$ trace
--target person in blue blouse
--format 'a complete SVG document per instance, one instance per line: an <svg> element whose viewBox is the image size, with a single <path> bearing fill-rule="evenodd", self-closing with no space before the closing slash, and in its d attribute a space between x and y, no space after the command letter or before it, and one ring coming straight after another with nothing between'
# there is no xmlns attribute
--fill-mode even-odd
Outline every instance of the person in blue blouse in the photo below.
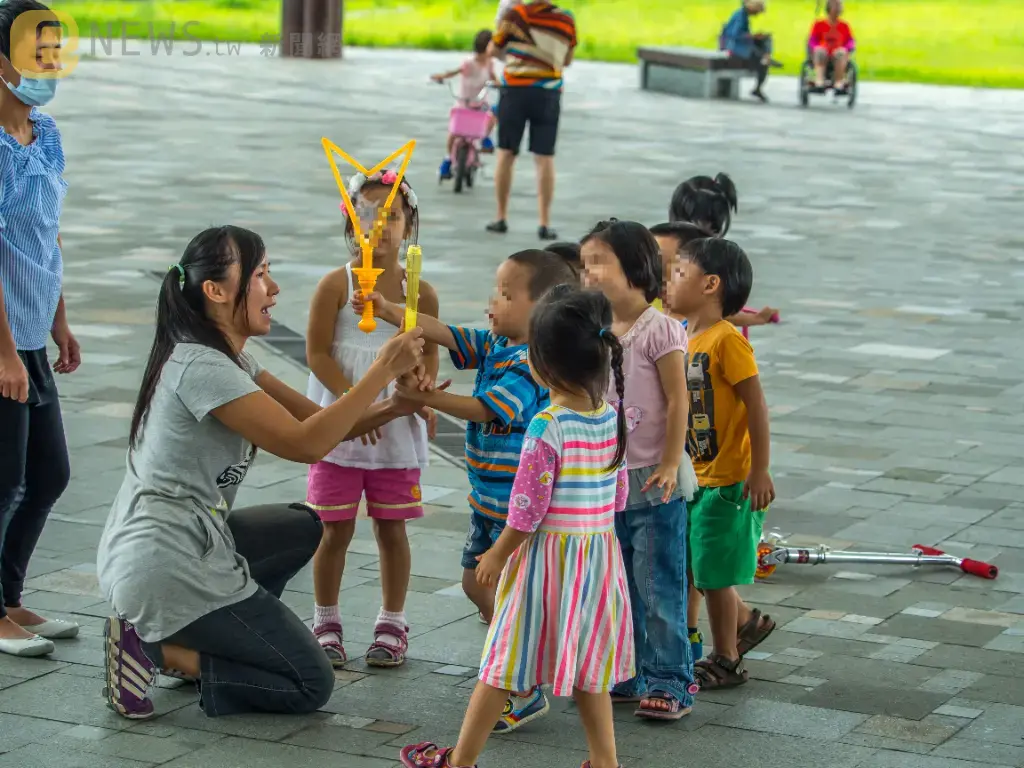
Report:
<svg viewBox="0 0 1024 768"><path fill-rule="evenodd" d="M28 565L50 510L67 486L71 472L54 375L74 372L81 362L79 346L68 327L62 293L62 262L59 221L67 185L62 176L65 165L61 136L52 117L38 110L53 99L59 79L45 76L47 70L58 70L61 28L56 16L34 25L14 22L27 11L50 15L49 8L33 0L7 0L0 5L0 181L0 652L18 656L44 656L56 650L52 640L74 637L80 628L73 622L46 619L21 606L21 598ZM60 355L51 367L45 347L52 336Z"/></svg>
<svg viewBox="0 0 1024 768"><path fill-rule="evenodd" d="M728 51L731 56L746 60L751 68L755 71L757 80L756 85L751 95L763 102L768 101L762 89L768 75L769 67L778 67L782 65L772 58L772 43L771 36L766 34L752 34L750 30L750 17L764 13L766 8L764 0L744 0L743 4L730 18L723 28L720 37L720 50Z"/></svg>

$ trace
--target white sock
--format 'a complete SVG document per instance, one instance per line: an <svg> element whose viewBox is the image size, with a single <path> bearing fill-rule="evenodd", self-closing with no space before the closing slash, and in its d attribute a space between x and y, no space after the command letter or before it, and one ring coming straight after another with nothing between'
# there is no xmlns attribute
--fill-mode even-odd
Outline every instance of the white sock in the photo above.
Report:
<svg viewBox="0 0 1024 768"><path fill-rule="evenodd" d="M315 605L315 610L313 626L316 628L329 623L341 624L339 605L327 606ZM321 641L333 640L339 643L342 643L342 637L337 633L328 633L320 636Z"/></svg>
<svg viewBox="0 0 1024 768"><path fill-rule="evenodd" d="M377 619L377 623L384 622L396 625L403 628L407 626L405 612L391 612L385 611L382 607ZM376 638L383 642L394 645L400 645L399 638L387 633L382 633Z"/></svg>

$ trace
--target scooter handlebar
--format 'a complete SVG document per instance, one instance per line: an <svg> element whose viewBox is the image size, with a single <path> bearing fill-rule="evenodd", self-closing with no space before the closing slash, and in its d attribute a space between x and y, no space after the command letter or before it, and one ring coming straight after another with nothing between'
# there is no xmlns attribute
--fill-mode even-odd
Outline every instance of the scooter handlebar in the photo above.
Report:
<svg viewBox="0 0 1024 768"><path fill-rule="evenodd" d="M961 564L961 570L965 573L986 579L992 580L997 578L998 574L998 567L981 561L970 559L964 559Z"/></svg>

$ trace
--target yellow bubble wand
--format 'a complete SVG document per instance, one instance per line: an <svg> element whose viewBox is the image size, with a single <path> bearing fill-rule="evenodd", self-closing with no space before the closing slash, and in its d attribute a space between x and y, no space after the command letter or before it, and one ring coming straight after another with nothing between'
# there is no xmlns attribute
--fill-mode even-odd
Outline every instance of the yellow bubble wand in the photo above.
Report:
<svg viewBox="0 0 1024 768"><path fill-rule="evenodd" d="M368 169L324 136L322 143L345 206L353 226L353 232L362 254L362 266L352 269L364 297L373 293L378 277L385 270L373 267L373 252L378 244L393 203L399 191L416 144L415 140L411 140L372 168ZM404 155L397 173L397 177L369 232L363 232L355 207L335 160L335 153L367 178L384 169L397 158ZM368 334L376 328L372 302L366 301L358 327ZM418 299L419 255L416 255L415 296L411 278L407 278L407 308L412 300L414 317ZM410 258L413 250L419 251L418 246L409 246ZM412 327L406 322L406 328Z"/></svg>

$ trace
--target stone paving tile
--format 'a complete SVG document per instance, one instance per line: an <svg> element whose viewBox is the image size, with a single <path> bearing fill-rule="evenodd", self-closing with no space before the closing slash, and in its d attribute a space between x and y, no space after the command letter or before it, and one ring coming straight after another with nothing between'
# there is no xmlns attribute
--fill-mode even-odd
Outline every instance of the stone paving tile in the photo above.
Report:
<svg viewBox="0 0 1024 768"><path fill-rule="evenodd" d="M279 768L285 764L293 768L319 768L328 760L332 768L393 768L398 763L396 750L394 760L374 758L334 751L329 753L319 749L269 742L258 742L233 737L222 740L164 764L169 768L207 768L212 765L223 766L244 766L248 768Z"/></svg>
<svg viewBox="0 0 1024 768"><path fill-rule="evenodd" d="M840 682L831 682L821 685L797 700L799 704L879 716L888 716L888 720L897 719L920 721L951 698L953 694L937 693L926 693L918 690L844 681ZM875 731L866 731L878 736L905 738L894 734Z"/></svg>
<svg viewBox="0 0 1024 768"><path fill-rule="evenodd" d="M868 718L864 715L825 708L780 702L775 703L770 707L757 706L754 702L744 701L736 706L729 712L713 721L717 725L775 734L779 734L824 740L836 740L854 729Z"/></svg>
<svg viewBox="0 0 1024 768"><path fill-rule="evenodd" d="M990 765L1024 766L1024 747L978 740L961 734L954 737L935 748L931 754L936 756L976 761Z"/></svg>
<svg viewBox="0 0 1024 768"><path fill-rule="evenodd" d="M931 722L921 718L906 719L882 713L871 718L857 727L856 732L879 737L898 740L918 742L934 745L941 744L958 732L967 721L955 722L937 722L935 717L930 718Z"/></svg>
<svg viewBox="0 0 1024 768"><path fill-rule="evenodd" d="M979 673L1018 678L1024 678L1024 667L1021 663L1020 654L949 645L940 645L913 660L916 665L945 669L956 668Z"/></svg>
<svg viewBox="0 0 1024 768"><path fill-rule="evenodd" d="M931 619L913 616L899 615L891 618L876 628L879 633L936 642L944 642L955 645L981 647L1002 633L1001 628L995 626L975 624L939 619Z"/></svg>
<svg viewBox="0 0 1024 768"><path fill-rule="evenodd" d="M985 707L983 714L978 718L963 732L964 736L986 742L1017 746L1021 744L1021 724L1024 720L1024 707L1001 704L993 704Z"/></svg>
<svg viewBox="0 0 1024 768"><path fill-rule="evenodd" d="M872 766L876 768L983 768L987 763L970 760L959 760L937 757L930 755L903 754L895 752L880 751L877 755L872 758ZM994 768L990 764L987 768Z"/></svg>
<svg viewBox="0 0 1024 768"><path fill-rule="evenodd" d="M144 755L138 755L144 760L134 760L103 754L84 752L72 746L44 744L30 744L0 755L0 768L52 768L57 765L66 768L139 768L156 765L155 761L145 759Z"/></svg>
<svg viewBox="0 0 1024 768"><path fill-rule="evenodd" d="M94 725L115 730L122 730L130 726L131 722L120 717L104 705L102 695L103 682L92 678L69 675L58 672L38 678L4 691L0 699L0 712L76 724ZM194 702L195 696L160 689L154 693L154 703L160 712L169 712Z"/></svg>

